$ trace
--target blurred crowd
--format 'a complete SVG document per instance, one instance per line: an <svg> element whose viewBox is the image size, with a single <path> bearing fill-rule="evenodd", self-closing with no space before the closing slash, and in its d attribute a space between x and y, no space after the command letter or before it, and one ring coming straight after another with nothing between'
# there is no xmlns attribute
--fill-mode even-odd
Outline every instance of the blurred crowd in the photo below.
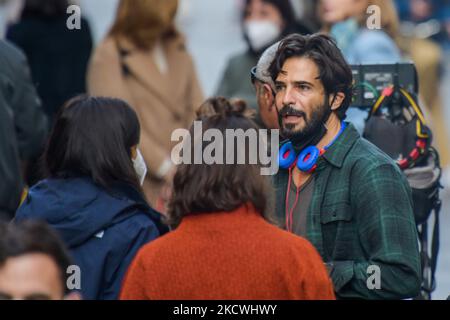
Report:
<svg viewBox="0 0 450 320"><path fill-rule="evenodd" d="M105 37L96 44L91 29L92 22L82 16L80 30L70 30L66 27L68 0L0 0L0 30L4 35L0 47L0 220L18 222L32 218L46 221L53 229L42 225L2 226L0 231L0 298L80 298L66 292L50 272L49 256L56 261L55 274L69 265L72 258L88 272L83 280L82 297L89 299L117 299L127 270L142 246L167 233L170 229L163 224L164 214L175 211L169 204L183 206L174 200L172 191L176 169L170 158L174 143L169 139L176 128L189 128L206 96L198 75L199 61L195 63L188 49L183 31L176 23L179 0L119 0L114 21ZM420 86L419 100L433 131L435 144L441 156L442 167L450 169L449 134L444 103L439 89L444 70L443 61L450 48L450 0L235 0L239 10L238 18L246 48L229 59L213 94L233 100L242 99L256 112L255 121L260 128L278 129L278 118L273 103L274 84L270 82L252 83L251 74L258 79L265 77L254 68L267 49L291 33L308 34L323 32L333 37L348 64L395 63L412 59L417 68ZM6 280L8 275L22 279L13 263L34 264L47 273L32 289L42 294L23 293ZM143 265L155 249L135 261L123 298L143 296L134 278L146 277ZM318 272L305 277L317 277L317 283L304 285L320 286L322 294L308 298L333 299L334 295L322 266ZM381 7L381 30L367 29L367 8L372 5ZM355 108L348 111L347 118L361 132L368 113ZM309 245L292 241L292 245L311 257L311 269L319 259ZM275 231L269 230L253 217L262 233L275 238ZM238 108L228 102L220 101L221 108ZM31 262L19 257L34 254L37 260ZM203 221L205 227L219 228L214 222ZM187 230L181 242L192 241ZM113 228L114 234L103 234L107 228ZM42 292L46 284L54 291ZM267 250L281 250L276 244ZM197 208L195 202L184 209ZM171 264L164 272L174 272ZM262 263L268 256L258 256ZM245 220L245 212L237 212ZM255 236L254 242L265 240Z"/></svg>

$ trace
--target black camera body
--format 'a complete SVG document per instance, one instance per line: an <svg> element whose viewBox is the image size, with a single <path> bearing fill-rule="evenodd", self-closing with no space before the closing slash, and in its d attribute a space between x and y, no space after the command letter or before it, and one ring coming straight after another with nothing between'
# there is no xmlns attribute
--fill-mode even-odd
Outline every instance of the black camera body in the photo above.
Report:
<svg viewBox="0 0 450 320"><path fill-rule="evenodd" d="M381 93L383 89L387 88L391 85L400 86L410 93L417 95L419 89L417 71L415 65L411 62L406 63L388 64L360 65L351 65L354 81L354 95L351 107L354 107L364 109L372 109L377 100L376 92Z"/></svg>

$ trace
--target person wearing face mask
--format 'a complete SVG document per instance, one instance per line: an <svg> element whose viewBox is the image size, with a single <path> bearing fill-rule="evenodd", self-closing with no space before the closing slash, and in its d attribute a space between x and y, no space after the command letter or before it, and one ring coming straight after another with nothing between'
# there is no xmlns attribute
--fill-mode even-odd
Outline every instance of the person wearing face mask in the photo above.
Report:
<svg viewBox="0 0 450 320"><path fill-rule="evenodd" d="M257 108L257 102L253 86L248 80L248 72L256 65L261 54L270 46L286 35L292 33L300 33L305 34L310 32L306 27L296 22L291 4L288 0L245 0L242 11L242 26L244 38L247 43L248 47L246 51L235 56L230 59L223 74L217 90L216 95L225 97L231 99L241 99L246 101L251 108ZM262 121L258 121L260 125Z"/></svg>
<svg viewBox="0 0 450 320"><path fill-rule="evenodd" d="M44 154L44 159L47 178L31 188L24 202L17 211L15 221L20 222L24 220L42 220L46 222L59 233L81 271L81 293L84 299L117 299L121 282L128 267L140 247L169 231L161 222L161 215L148 205L140 185L145 180L146 166L138 148L140 137L140 125L136 114L126 102L118 99L81 96L68 101L58 114Z"/></svg>
<svg viewBox="0 0 450 320"><path fill-rule="evenodd" d="M142 126L141 149L143 157L148 167L148 173L144 182L143 189L148 200L160 210L164 210L165 197L161 195L163 187L170 182L174 166L169 158L173 145L170 138L173 131L180 128L188 128L195 116L195 109L203 102L203 96L192 59L185 46L185 42L179 31L175 28L174 21L178 6L178 0L121 0L118 7L117 16L109 33L97 48L91 59L88 71L88 91L91 95L115 97L127 101L136 111Z"/></svg>

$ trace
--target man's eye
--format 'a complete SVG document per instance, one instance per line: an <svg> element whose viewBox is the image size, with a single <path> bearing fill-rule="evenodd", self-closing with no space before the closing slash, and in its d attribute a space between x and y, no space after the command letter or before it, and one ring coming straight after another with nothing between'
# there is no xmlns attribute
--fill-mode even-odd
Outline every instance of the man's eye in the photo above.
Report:
<svg viewBox="0 0 450 320"><path fill-rule="evenodd" d="M284 86L280 85L276 85L275 88L276 92L279 92L283 90L284 88Z"/></svg>
<svg viewBox="0 0 450 320"><path fill-rule="evenodd" d="M311 88L309 86L305 85L299 85L298 88L303 91L309 91Z"/></svg>

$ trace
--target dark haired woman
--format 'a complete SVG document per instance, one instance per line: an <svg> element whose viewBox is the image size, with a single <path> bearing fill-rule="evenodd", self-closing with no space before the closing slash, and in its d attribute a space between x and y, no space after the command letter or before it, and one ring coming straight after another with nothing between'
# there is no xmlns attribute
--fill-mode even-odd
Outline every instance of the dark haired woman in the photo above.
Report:
<svg viewBox="0 0 450 320"><path fill-rule="evenodd" d="M57 118L45 154L45 163L49 178L40 182L30 190L27 198L16 214L16 220L33 219L44 220L59 232L72 254L81 271L81 292L84 299L116 299L125 272L139 248L167 231L160 223L160 215L148 206L142 194L140 183L145 175L145 166L137 148L140 136L140 126L135 112L124 102L118 99L78 97L68 102L63 108Z"/></svg>
<svg viewBox="0 0 450 320"><path fill-rule="evenodd" d="M181 164L175 173L173 194L169 204L169 215L172 225L176 230L143 248L128 271L121 294L121 299L173 299L177 300L206 299L262 299L334 299L333 288L321 258L309 242L274 226L265 220L264 216L270 216L269 201L271 190L267 177L260 175L261 166L249 164L220 164L206 165ZM227 139L235 139L227 134L228 130L256 130L254 123L245 116L246 106L242 103L233 104L222 98L209 100L200 107L198 120L202 122L203 130L214 129L221 132L224 146L228 146ZM248 159L250 147L234 153L236 158L238 153ZM191 136L195 133L192 125ZM194 150L200 147L191 145ZM208 146L200 145L203 150Z"/></svg>

